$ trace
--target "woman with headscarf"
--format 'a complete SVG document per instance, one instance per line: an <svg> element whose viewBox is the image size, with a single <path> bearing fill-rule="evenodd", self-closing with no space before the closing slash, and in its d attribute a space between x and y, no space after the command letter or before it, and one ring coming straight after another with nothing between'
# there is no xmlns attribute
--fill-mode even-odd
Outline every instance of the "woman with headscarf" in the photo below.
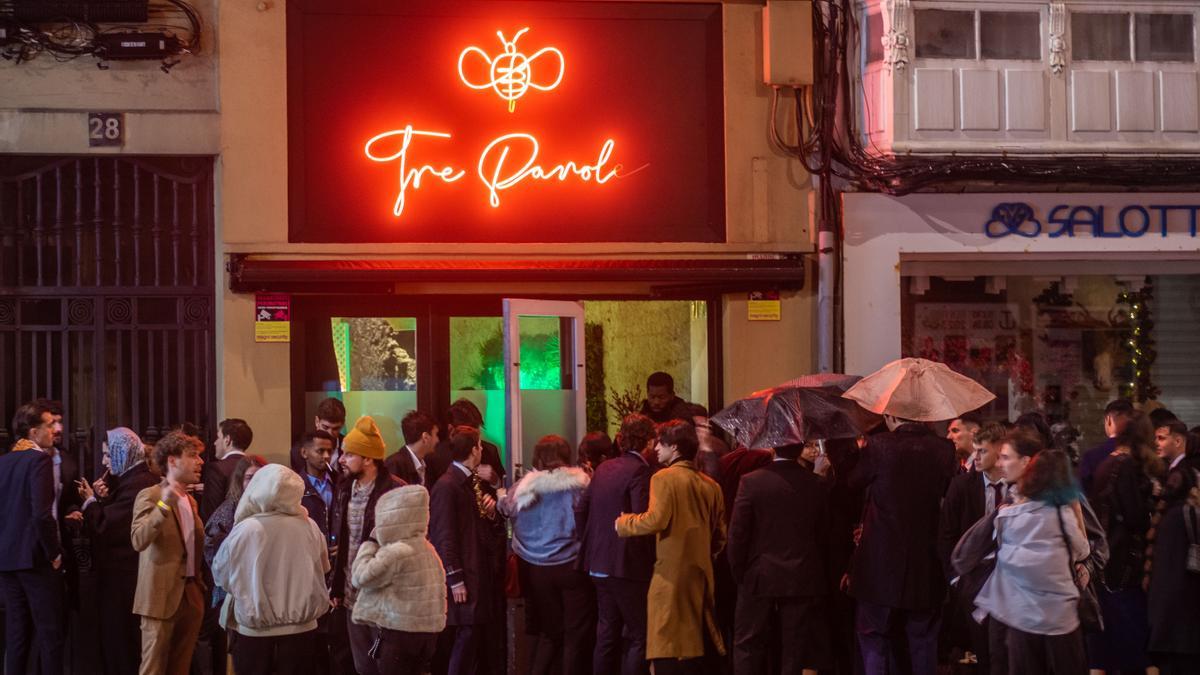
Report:
<svg viewBox="0 0 1200 675"><path fill-rule="evenodd" d="M147 462L143 443L136 433L124 426L107 431L107 441L104 448L104 462L108 471L91 485L84 479L79 481L79 493L83 501L84 524L92 542L94 567L98 576L99 623L104 671L107 675L123 675L138 671L141 652L140 618L132 612L136 584L139 555L131 545L131 526L134 501L141 490L159 483L159 477L152 472Z"/></svg>

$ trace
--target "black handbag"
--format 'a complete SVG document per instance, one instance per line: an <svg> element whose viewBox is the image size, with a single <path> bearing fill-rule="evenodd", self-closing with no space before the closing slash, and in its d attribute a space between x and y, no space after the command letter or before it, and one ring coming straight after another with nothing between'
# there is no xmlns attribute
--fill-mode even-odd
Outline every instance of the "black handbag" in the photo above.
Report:
<svg viewBox="0 0 1200 675"><path fill-rule="evenodd" d="M1059 522L1061 534L1068 553L1068 568L1072 579L1074 579L1079 592L1077 607L1080 622L1085 632L1101 632L1104 628L1103 618L1095 588L1096 580L1096 574L1089 574L1089 583L1085 586L1079 586L1078 579L1075 573L1075 566L1060 507L1055 507Z"/></svg>
<svg viewBox="0 0 1200 675"><path fill-rule="evenodd" d="M996 565L997 544L994 531L997 509L993 512L980 519L965 532L956 545L951 556L951 565L959 576L956 586L958 596L968 608L973 606L973 601L991 575Z"/></svg>

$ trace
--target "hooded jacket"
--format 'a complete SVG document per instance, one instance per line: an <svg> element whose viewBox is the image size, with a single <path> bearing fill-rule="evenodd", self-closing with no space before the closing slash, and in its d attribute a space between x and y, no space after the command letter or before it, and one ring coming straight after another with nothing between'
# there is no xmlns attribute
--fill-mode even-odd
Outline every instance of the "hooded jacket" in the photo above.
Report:
<svg viewBox="0 0 1200 675"><path fill-rule="evenodd" d="M534 471L526 474L498 504L501 513L511 519L513 530L513 550L522 560L535 565L557 565L575 560L580 550L580 540L576 533L575 509L589 483L589 476L581 469L570 466L547 471Z"/></svg>
<svg viewBox="0 0 1200 675"><path fill-rule="evenodd" d="M359 589L352 616L355 622L398 631L421 633L439 633L445 628L447 608L446 577L441 561L432 545L426 538L429 520L429 493L423 486L411 485L389 491L380 497L375 508L375 526L373 537L362 542L352 567L351 583Z"/></svg>
<svg viewBox="0 0 1200 675"><path fill-rule="evenodd" d="M300 504L305 482L286 466L271 464L256 472L239 502L234 520L235 524L216 556L213 570L216 583L229 592L221 610L221 625L248 636L273 636L294 634L314 630L318 619L331 608L324 577L330 568L324 537Z"/></svg>

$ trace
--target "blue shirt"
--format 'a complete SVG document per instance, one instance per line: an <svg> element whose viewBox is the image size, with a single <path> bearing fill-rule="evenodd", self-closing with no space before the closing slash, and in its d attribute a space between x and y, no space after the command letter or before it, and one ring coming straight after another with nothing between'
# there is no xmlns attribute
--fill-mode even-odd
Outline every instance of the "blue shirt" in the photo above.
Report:
<svg viewBox="0 0 1200 675"><path fill-rule="evenodd" d="M327 509L331 507L333 496L333 484L328 475L325 479L319 479L311 475L306 473L305 477L309 484L318 494L322 499L325 504Z"/></svg>

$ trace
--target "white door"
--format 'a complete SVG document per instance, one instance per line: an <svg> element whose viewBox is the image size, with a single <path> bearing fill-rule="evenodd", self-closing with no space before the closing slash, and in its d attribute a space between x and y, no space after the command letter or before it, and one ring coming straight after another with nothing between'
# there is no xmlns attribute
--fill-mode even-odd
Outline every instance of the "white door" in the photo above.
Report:
<svg viewBox="0 0 1200 675"><path fill-rule="evenodd" d="M504 376L507 395L506 418L506 433L511 479L514 483L532 466L533 450L539 438L552 434L563 436L574 449L586 432L584 346L584 309L580 302L518 299L503 299Z"/></svg>

